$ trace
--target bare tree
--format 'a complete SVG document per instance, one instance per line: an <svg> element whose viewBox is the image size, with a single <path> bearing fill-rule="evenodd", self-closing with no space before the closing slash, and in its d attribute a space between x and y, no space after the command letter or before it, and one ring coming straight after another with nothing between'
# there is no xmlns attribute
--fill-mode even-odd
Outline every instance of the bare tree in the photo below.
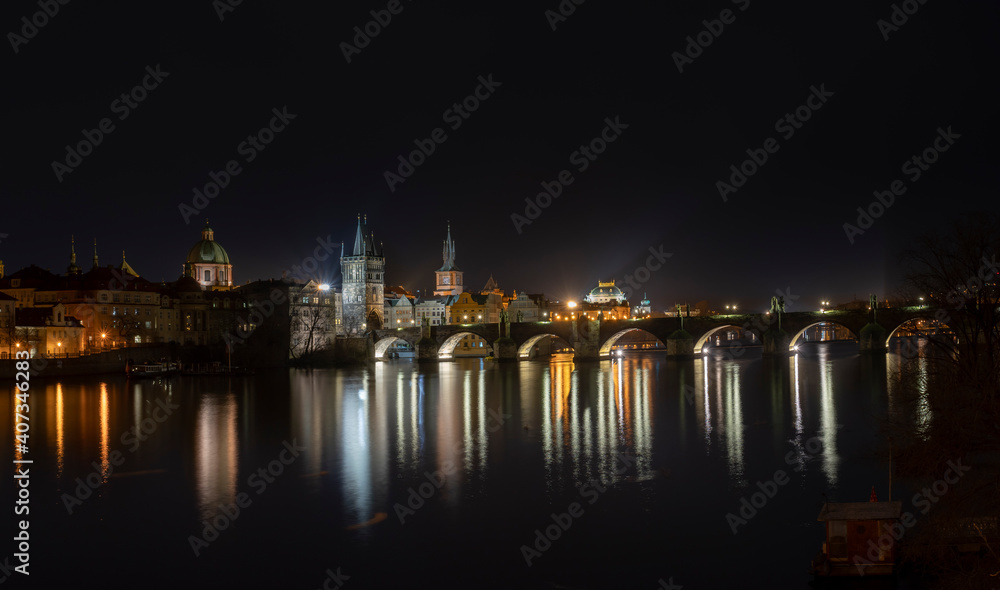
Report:
<svg viewBox="0 0 1000 590"><path fill-rule="evenodd" d="M302 357L326 348L330 343L332 337L335 333L335 325L336 315L334 306L301 306L294 311L298 314L292 318L290 346L290 357L295 358Z"/></svg>
<svg viewBox="0 0 1000 590"><path fill-rule="evenodd" d="M894 408L887 424L895 447L894 466L919 489L944 478L955 465L963 465L958 481L951 481L946 493L937 495L933 504L913 532L907 532L904 556L923 567L940 583L935 587L990 588L991 573L1000 571L996 525L1000 504L1000 349L997 320L1000 293L996 255L1000 252L1000 222L994 214L979 214L962 217L943 232L924 235L904 255L909 291L929 302L937 320L954 330L956 340L930 340L934 346L917 359L902 359L901 372L890 374ZM976 539L975 526L980 526L985 558L971 560L955 556L956 539Z"/></svg>

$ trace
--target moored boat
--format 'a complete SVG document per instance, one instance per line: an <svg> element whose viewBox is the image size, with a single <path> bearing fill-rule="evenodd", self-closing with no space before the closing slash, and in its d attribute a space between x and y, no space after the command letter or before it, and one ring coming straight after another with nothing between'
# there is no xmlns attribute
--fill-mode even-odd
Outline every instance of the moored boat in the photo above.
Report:
<svg viewBox="0 0 1000 590"><path fill-rule="evenodd" d="M178 373L180 368L179 363L171 362L151 362L147 361L141 364L133 364L130 360L126 366L126 375L130 378L152 378L172 375Z"/></svg>

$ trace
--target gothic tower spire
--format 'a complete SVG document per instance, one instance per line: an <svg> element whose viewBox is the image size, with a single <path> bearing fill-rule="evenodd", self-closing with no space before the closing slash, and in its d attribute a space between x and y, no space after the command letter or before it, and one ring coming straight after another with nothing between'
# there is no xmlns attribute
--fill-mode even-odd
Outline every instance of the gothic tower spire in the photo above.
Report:
<svg viewBox="0 0 1000 590"><path fill-rule="evenodd" d="M75 237L71 234L71 247L70 264L67 269L67 275L76 275L80 274L81 269L77 266L76 262L75 243Z"/></svg>

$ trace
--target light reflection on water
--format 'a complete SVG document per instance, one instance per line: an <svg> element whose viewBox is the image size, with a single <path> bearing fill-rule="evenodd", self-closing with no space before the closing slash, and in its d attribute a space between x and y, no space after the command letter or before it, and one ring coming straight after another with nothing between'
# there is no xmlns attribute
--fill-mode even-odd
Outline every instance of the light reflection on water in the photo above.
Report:
<svg viewBox="0 0 1000 590"><path fill-rule="evenodd" d="M209 520L219 512L220 506L232 504L236 499L239 473L238 468L240 442L237 431L237 406L235 394L209 394L202 397L198 402L195 430L195 469L199 508L202 519Z"/></svg>
<svg viewBox="0 0 1000 590"><path fill-rule="evenodd" d="M416 537L459 526L471 516L516 549L550 512L566 510L567 501L580 498L577 487L598 479L610 489L576 530L609 530L616 513L635 509L640 518L626 524L642 531L644 517L666 531L677 525L732 540L724 517L755 484L782 468L790 471L799 495L786 493L741 531L736 541L745 551L768 528L791 523L808 534L815 522L814 500L843 488L842 501L865 500L874 460L859 467L859 449L870 449L878 435L869 416L890 412L900 393L880 369L872 373L871 396L857 385L864 375L858 355L821 347L768 365L758 356L735 361L709 357L679 363L641 352L610 361L577 363L565 356L506 365L466 359L424 367L403 360L346 370L303 370L218 383L191 379L130 384L120 381L40 384L34 398L46 420L32 426L32 433L48 441L49 449L32 447L37 459L46 455L60 489L74 489L96 459L106 484L87 506L151 495L149 503L175 514L186 529L175 536L183 551L185 535L200 532L200 521L213 518L242 491L255 500L237 529L254 530L290 515L308 523L321 539L315 551L324 552L348 526L369 521L379 512L389 513L388 522L360 528L338 547L350 547L359 539L396 543L400 528L392 506L407 502L409 491L431 481L432 496L402 530ZM125 450L126 465L114 473L160 469L165 474L109 479L109 452L123 448L118 437L130 428L140 428L157 402L179 389L181 408L133 453ZM259 501L247 478L277 457L283 439L307 448ZM926 399L927 363L913 360L925 378L916 393ZM805 443L817 436L823 452L806 457ZM890 353L887 362L890 375L908 361ZM617 453L635 456L635 464L622 471ZM468 529L469 553L485 542ZM797 465L784 462L788 451L801 451ZM526 538L503 538L506 529L518 529ZM697 522L679 521L682 504ZM914 419L929 420L930 407L923 407ZM402 545L413 553L420 545ZM255 547L234 544L242 552Z"/></svg>

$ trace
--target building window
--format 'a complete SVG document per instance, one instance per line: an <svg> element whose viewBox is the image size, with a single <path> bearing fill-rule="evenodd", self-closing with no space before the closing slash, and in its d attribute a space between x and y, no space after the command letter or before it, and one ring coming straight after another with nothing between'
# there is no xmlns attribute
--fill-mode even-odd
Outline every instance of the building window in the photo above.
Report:
<svg viewBox="0 0 1000 590"><path fill-rule="evenodd" d="M102 302L106 302L108 300L108 296L107 293L101 293L100 298L100 299Z"/></svg>
<svg viewBox="0 0 1000 590"><path fill-rule="evenodd" d="M314 304L318 304L319 302L319 298L317 297L313 297L312 299L312 303Z"/></svg>
<svg viewBox="0 0 1000 590"><path fill-rule="evenodd" d="M220 270L219 273L219 279L222 283L226 281L226 271L224 270Z"/></svg>
<svg viewBox="0 0 1000 590"><path fill-rule="evenodd" d="M302 296L302 303L304 304L308 304L309 302L309 298L308 296L304 296L303 298Z"/></svg>
<svg viewBox="0 0 1000 590"><path fill-rule="evenodd" d="M150 295L146 295L145 298L145 303L151 303L151 297Z"/></svg>
<svg viewBox="0 0 1000 590"><path fill-rule="evenodd" d="M130 301L130 295L128 294L124 294L124 301L125 303L129 303Z"/></svg>
<svg viewBox="0 0 1000 590"><path fill-rule="evenodd" d="M120 296L118 293L114 293L112 298L114 303L120 302Z"/></svg>
<svg viewBox="0 0 1000 590"><path fill-rule="evenodd" d="M206 282L210 282L211 280L211 271L209 270L205 270L204 273L204 281Z"/></svg>

